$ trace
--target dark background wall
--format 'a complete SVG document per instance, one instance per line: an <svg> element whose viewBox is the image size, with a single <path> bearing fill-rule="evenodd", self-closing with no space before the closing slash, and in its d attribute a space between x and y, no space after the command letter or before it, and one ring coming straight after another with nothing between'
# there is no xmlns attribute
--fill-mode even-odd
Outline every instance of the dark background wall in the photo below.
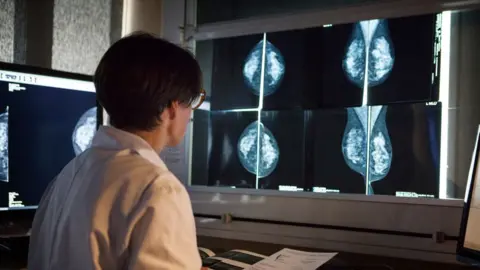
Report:
<svg viewBox="0 0 480 270"><path fill-rule="evenodd" d="M121 37L123 0L0 0L0 61L11 62L56 69L66 71L87 74L92 74L100 58L109 46Z"/></svg>

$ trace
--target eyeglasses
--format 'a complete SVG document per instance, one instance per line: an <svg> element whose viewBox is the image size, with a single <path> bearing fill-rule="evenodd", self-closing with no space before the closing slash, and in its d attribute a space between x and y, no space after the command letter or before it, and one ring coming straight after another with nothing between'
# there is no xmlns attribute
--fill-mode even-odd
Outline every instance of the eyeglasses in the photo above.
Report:
<svg viewBox="0 0 480 270"><path fill-rule="evenodd" d="M190 105L192 109L193 110L197 109L201 106L204 101L206 97L206 93L204 89L201 89L200 92L200 94L192 101Z"/></svg>

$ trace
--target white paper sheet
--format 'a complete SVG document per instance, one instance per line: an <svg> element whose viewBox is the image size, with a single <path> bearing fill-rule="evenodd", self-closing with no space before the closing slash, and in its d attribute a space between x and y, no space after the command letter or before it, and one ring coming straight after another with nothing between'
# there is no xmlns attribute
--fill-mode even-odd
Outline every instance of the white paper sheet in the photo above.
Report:
<svg viewBox="0 0 480 270"><path fill-rule="evenodd" d="M285 248L269 257L245 269L248 270L312 270L316 269L327 262L334 257L338 253L327 253L307 252L290 249Z"/></svg>

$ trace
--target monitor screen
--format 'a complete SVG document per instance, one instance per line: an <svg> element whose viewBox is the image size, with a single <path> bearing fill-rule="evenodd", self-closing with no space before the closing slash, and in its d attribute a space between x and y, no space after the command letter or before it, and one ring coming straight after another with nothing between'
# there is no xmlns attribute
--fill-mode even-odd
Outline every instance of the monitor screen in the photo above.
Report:
<svg viewBox="0 0 480 270"><path fill-rule="evenodd" d="M0 63L0 209L21 209L36 208L47 186L69 161L89 147L97 126L97 107L95 91L91 77L87 76L22 66Z"/></svg>
<svg viewBox="0 0 480 270"><path fill-rule="evenodd" d="M480 127L479 127L471 164L465 199L464 208L458 245L457 249L457 253L463 261L469 262L473 264L480 264L480 195L480 181L479 152Z"/></svg>

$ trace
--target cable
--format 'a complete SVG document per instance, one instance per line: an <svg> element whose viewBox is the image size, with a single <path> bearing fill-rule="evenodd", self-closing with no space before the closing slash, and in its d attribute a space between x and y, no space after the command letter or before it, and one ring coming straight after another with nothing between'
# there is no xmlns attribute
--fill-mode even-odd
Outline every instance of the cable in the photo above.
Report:
<svg viewBox="0 0 480 270"><path fill-rule="evenodd" d="M11 248L4 242L5 243L0 243L0 250L3 249L9 251L11 251Z"/></svg>

